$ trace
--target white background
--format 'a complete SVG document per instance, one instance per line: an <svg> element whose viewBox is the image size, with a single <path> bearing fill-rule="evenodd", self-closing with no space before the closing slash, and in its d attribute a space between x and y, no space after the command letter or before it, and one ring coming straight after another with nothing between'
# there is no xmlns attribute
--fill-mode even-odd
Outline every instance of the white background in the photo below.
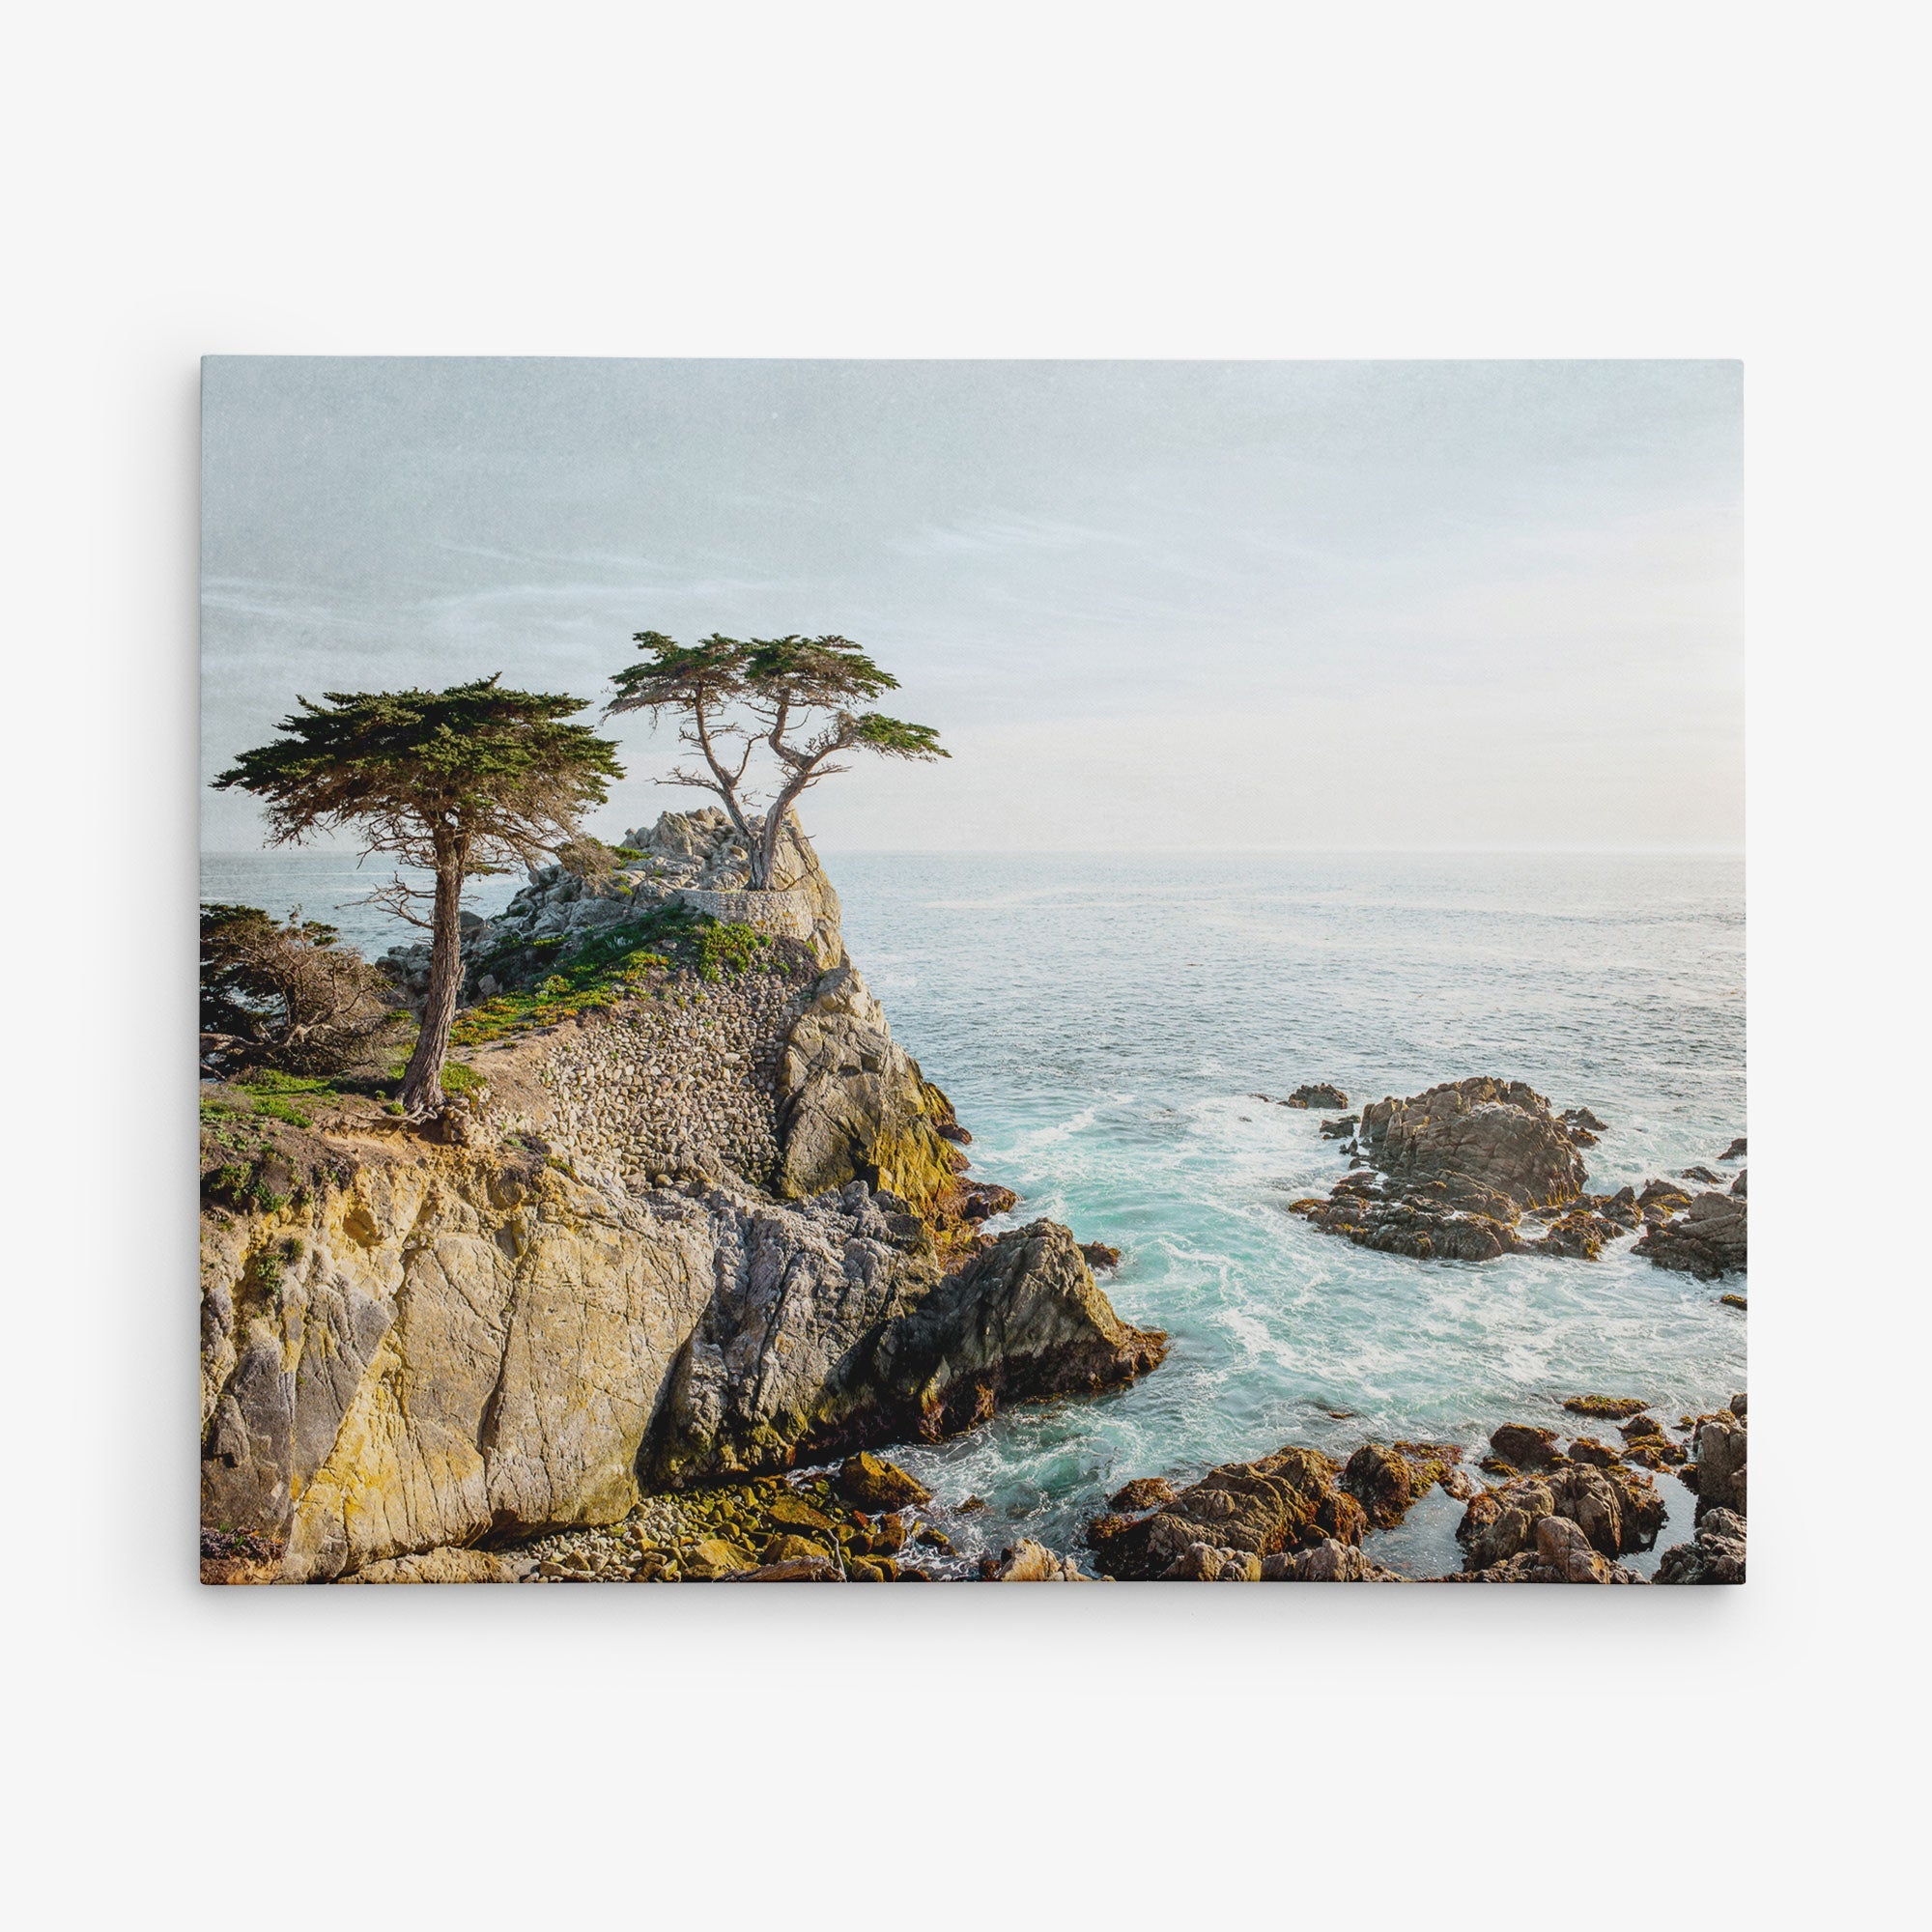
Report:
<svg viewBox="0 0 1932 1932"><path fill-rule="evenodd" d="M7 1312L9 1900L24 1924L576 1922L606 1907L653 1922L1287 1919L1326 1909L1351 1922L1880 1922L1921 1822L1924 1292L1922 1151L1926 349L1922 16L1907 6L851 7L401 6L41 6L10 27L5 105L9 819ZM196 357L209 351L699 355L1744 355L1749 445L1756 1537L1745 1591L197 1591L193 1581L191 1083Z"/></svg>

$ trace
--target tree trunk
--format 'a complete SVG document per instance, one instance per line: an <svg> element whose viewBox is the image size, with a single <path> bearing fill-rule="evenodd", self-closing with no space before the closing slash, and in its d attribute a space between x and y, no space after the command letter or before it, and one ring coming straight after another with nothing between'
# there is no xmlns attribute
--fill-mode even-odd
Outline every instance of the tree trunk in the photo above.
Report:
<svg viewBox="0 0 1932 1932"><path fill-rule="evenodd" d="M460 901L468 841L439 827L436 836L436 882L433 916L429 989L417 1042L406 1071L401 1100L406 1117L419 1119L440 1113L443 1105L441 1076L463 975L460 952Z"/></svg>
<svg viewBox="0 0 1932 1932"><path fill-rule="evenodd" d="M810 782L809 776L802 776L784 788L766 814L757 838L750 849L750 885L751 890L770 890L774 884L778 847L795 801Z"/></svg>

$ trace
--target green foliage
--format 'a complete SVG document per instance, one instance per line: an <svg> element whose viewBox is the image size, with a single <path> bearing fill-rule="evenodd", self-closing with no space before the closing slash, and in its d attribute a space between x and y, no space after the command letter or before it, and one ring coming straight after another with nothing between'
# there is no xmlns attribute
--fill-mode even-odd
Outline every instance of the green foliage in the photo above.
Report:
<svg viewBox="0 0 1932 1932"><path fill-rule="evenodd" d="M262 1095L255 1098L255 1112L259 1115L302 1128L313 1125L313 1116L289 1101L272 1095Z"/></svg>
<svg viewBox="0 0 1932 1932"><path fill-rule="evenodd" d="M948 756L934 728L854 709L897 687L897 681L849 639L837 636L736 639L714 634L687 648L661 632L634 634L644 662L617 670L606 717L635 711L679 718L681 742L702 757L703 769L674 769L672 781L712 791L721 799L749 846L750 884L754 891L771 887L781 828L796 800L821 778L848 768L832 760L855 749L892 757L924 760ZM778 783L763 812L763 827L753 836L749 803L741 794L753 750L762 742L777 767Z"/></svg>
<svg viewBox="0 0 1932 1932"><path fill-rule="evenodd" d="M693 937L696 970L702 979L716 982L725 971L736 977L759 962L759 953L770 953L771 938L747 924L736 923L709 923Z"/></svg>
<svg viewBox="0 0 1932 1932"><path fill-rule="evenodd" d="M329 1079L317 1075L298 1075L278 1069L267 1068L250 1072L235 1083L250 1094L313 1094L337 1098L338 1089Z"/></svg>
<svg viewBox="0 0 1932 1932"><path fill-rule="evenodd" d="M470 1047L528 1029L551 1025L572 1014L607 1007L643 986L657 975L687 968L710 982L750 970L775 970L781 962L769 937L745 924L720 923L680 906L659 908L643 918L601 929L531 991L501 994L460 1012L451 1034L454 1044Z"/></svg>
<svg viewBox="0 0 1932 1932"><path fill-rule="evenodd" d="M337 948L335 927L302 919L298 906L281 923L255 907L233 904L204 904L200 923L201 1032L220 1037L226 1047L269 1067L316 1073L338 1070L360 1053L392 1018L393 993L382 977L354 951Z"/></svg>
<svg viewBox="0 0 1932 1932"><path fill-rule="evenodd" d="M912 759L950 758L950 753L939 745L937 730L933 727L895 720L876 713L867 713L857 721L856 743L882 755Z"/></svg>
<svg viewBox="0 0 1932 1932"><path fill-rule="evenodd" d="M478 1092L487 1084L482 1076L475 1069L461 1062L449 1061L444 1064L441 1073L441 1083L445 1094L457 1095Z"/></svg>
<svg viewBox="0 0 1932 1932"><path fill-rule="evenodd" d="M276 842L298 840L314 831L359 827L374 850L394 851L418 864L435 866L442 834L475 847L505 846L524 857L551 847L558 830L572 831L582 810L607 800L606 781L622 776L613 746L585 727L561 722L585 708L585 701L563 695L505 690L495 676L437 692L327 693L321 705L298 696L299 711L281 722L282 737L244 754L213 782L216 789L240 788L265 800Z"/></svg>
<svg viewBox="0 0 1932 1932"><path fill-rule="evenodd" d="M240 788L265 801L273 842L298 842L315 832L355 828L366 850L435 870L431 970L433 986L457 960L460 893L465 878L577 841L582 812L608 799L608 781L623 776L612 744L569 720L586 704L566 695L505 690L495 675L439 692L327 693L321 705L300 696L275 741L246 753L214 781L216 789ZM441 1103L436 1081L448 1039L449 1008L432 1003L406 1075L404 1104L415 1113L431 1112ZM414 895L398 880L385 896L399 910Z"/></svg>

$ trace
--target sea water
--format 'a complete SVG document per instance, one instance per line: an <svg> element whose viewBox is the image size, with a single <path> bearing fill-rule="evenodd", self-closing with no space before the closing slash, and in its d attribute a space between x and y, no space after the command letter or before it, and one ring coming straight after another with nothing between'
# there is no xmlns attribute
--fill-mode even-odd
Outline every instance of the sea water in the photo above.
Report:
<svg viewBox="0 0 1932 1932"><path fill-rule="evenodd" d="M1746 1315L1718 1299L1746 1282L1706 1283L1653 1267L1620 1240L1596 1263L1520 1255L1483 1264L1415 1261L1359 1249L1285 1211L1347 1171L1340 1142L1320 1138L1321 1114L1271 1104L1303 1083L1334 1082L1359 1105L1476 1073L1526 1080L1557 1107L1587 1106L1609 1125L1586 1156L1593 1192L1710 1164L1746 1126L1743 864L1733 856L1334 854L830 855L848 948L925 1074L948 1091L971 1134L974 1176L1017 1189L1021 1206L995 1228L1048 1215L1123 1253L1104 1289L1123 1318L1170 1334L1165 1364L1124 1391L1019 1407L951 1442L893 1452L944 1501L935 1518L970 1551L1032 1537L1077 1551L1081 1525L1129 1477L1165 1474L1179 1485L1212 1465L1300 1442L1344 1457L1366 1438L1458 1441L1474 1457L1503 1421L1605 1434L1560 1408L1566 1395L1640 1395L1666 1420L1714 1408L1746 1383ZM376 882L340 858L271 855L208 861L204 893L334 920L366 952L413 936L374 909L330 910ZM1421 1577L1458 1568L1457 1506L1437 1490L1368 1548L1391 1568ZM1625 1559L1641 1571L1690 1530L1694 1498L1671 1474L1658 1475L1670 1519L1654 1551ZM470 902L493 911L522 880L482 880Z"/></svg>

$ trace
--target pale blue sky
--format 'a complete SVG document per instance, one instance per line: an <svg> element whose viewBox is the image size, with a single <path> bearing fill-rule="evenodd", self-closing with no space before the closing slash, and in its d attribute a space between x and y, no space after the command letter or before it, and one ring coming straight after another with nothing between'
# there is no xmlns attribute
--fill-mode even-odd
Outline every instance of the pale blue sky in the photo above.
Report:
<svg viewBox="0 0 1932 1932"><path fill-rule="evenodd" d="M1356 363L787 362L215 357L204 364L204 765L209 774L270 733L298 692L454 682L483 673L599 699L640 628L679 636L840 632L867 646L903 684L885 708L942 728L950 765L860 768L807 798L806 824L827 848L1738 846L1743 833L1741 366L1733 362ZM695 797L653 784L673 753L630 718L614 721L632 776L596 823L608 836ZM246 800L209 794L204 840L213 850L252 847L258 824Z"/></svg>

